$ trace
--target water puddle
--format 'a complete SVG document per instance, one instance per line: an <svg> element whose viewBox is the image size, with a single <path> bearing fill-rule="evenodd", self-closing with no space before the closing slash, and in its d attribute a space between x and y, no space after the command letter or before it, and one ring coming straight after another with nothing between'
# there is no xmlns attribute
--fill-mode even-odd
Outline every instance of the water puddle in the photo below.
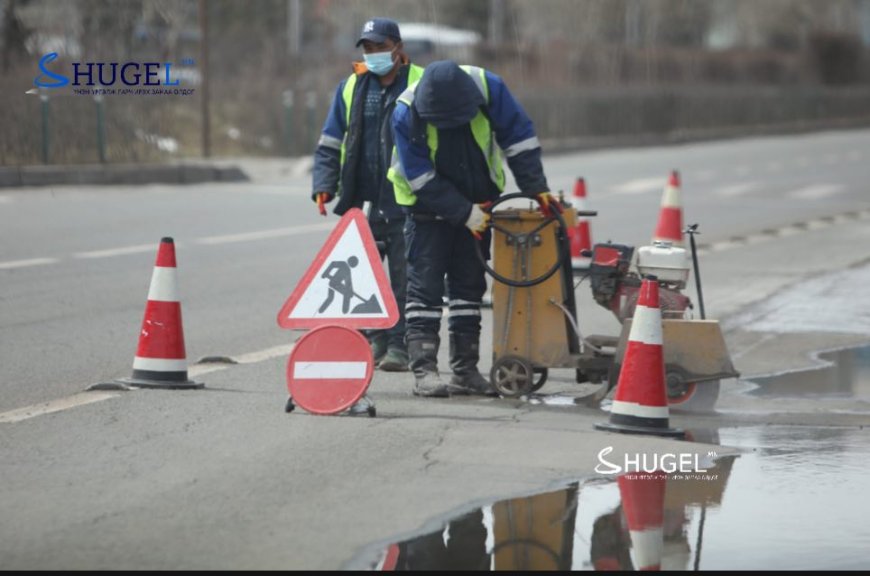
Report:
<svg viewBox="0 0 870 576"><path fill-rule="evenodd" d="M777 375L750 379L758 387L748 391L749 394L759 396L808 396L853 398L870 403L870 346L858 348L852 348L822 353L816 355L820 360L825 361L826 365L813 369L790 372Z"/></svg>
<svg viewBox="0 0 870 576"><path fill-rule="evenodd" d="M760 426L690 431L694 440L745 449L741 455L720 458L702 474L637 473L597 477L543 493L499 501L444 520L439 531L372 547L355 562L356 569L397 570L623 570L651 569L674 570L830 570L867 569L870 565L870 500L866 496L870 474L870 428Z"/></svg>

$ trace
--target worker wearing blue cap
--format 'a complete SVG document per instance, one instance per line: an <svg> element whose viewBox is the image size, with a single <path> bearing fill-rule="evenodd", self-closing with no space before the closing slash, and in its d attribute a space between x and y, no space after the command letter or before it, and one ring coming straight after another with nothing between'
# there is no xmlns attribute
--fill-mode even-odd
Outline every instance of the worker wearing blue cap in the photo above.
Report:
<svg viewBox="0 0 870 576"><path fill-rule="evenodd" d="M405 371L409 370L405 334L406 266L403 230L405 215L396 202L392 184L387 178L393 144L390 123L391 114L399 95L422 75L422 68L412 64L404 53L399 25L389 18L372 18L363 24L356 46L362 48L363 62L354 62L352 73L338 84L314 156L312 199L316 202L322 215L326 215L326 204L337 198L333 211L340 216L353 207L369 206L368 221L374 237L382 248L381 253L387 262L391 285L399 310L399 322L390 329L367 332L377 368L387 371Z"/></svg>

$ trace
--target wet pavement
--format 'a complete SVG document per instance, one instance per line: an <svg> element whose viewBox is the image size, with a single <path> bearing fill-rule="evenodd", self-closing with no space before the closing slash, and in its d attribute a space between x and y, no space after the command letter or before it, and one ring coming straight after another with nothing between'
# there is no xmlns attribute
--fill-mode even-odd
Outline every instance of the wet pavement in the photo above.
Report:
<svg viewBox="0 0 870 576"><path fill-rule="evenodd" d="M870 568L870 500L866 496L870 483L870 426L750 425L688 429L688 440L740 449L741 454L693 464L689 469L657 463L629 462L613 475L607 467L596 476L569 483L558 489L495 502L440 519L440 529L376 546L350 564L361 569L396 570L614 570L660 569L683 570L854 570ZM853 413L870 413L870 347L829 351L816 355L821 367L745 380L740 393L784 408L850 406ZM556 406L573 402L559 394L534 400Z"/></svg>
<svg viewBox="0 0 870 576"><path fill-rule="evenodd" d="M696 570L867 569L870 565L870 505L865 497L870 475L870 429L779 426L690 431L695 440L719 442L746 450L742 455L722 457L703 473L624 473L615 478L599 477L566 485L563 489L496 502L444 520L441 530L407 539L397 539L374 557L359 560L360 566L382 570L623 570L649 569Z"/></svg>

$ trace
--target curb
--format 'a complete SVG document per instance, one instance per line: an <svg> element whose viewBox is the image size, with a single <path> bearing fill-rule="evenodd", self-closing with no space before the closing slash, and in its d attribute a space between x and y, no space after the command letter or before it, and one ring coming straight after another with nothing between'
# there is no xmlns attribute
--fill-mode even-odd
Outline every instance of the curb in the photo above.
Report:
<svg viewBox="0 0 870 576"><path fill-rule="evenodd" d="M220 166L197 163L185 164L169 165L148 165L134 164L114 165L34 166L0 167L0 187L31 187L61 185L83 185L87 184L104 185L130 184L135 185L160 183L171 184L187 184L209 182L233 182L250 181L250 177L238 166Z"/></svg>

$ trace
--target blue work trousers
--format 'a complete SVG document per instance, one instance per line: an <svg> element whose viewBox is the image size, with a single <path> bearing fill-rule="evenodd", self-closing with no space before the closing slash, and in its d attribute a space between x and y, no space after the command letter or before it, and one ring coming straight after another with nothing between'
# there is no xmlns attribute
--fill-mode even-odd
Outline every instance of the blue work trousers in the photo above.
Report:
<svg viewBox="0 0 870 576"><path fill-rule="evenodd" d="M441 325L443 301L446 280L448 307L448 328L451 333L480 335L481 314L480 310L482 299L487 287L485 271L476 246L478 242L466 227L452 225L446 221L432 218L422 219L418 216L410 216L405 222L405 235L408 269L407 303L406 307L407 341L438 337ZM488 258L490 235L488 230L480 244L484 258Z"/></svg>

